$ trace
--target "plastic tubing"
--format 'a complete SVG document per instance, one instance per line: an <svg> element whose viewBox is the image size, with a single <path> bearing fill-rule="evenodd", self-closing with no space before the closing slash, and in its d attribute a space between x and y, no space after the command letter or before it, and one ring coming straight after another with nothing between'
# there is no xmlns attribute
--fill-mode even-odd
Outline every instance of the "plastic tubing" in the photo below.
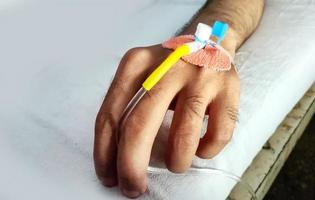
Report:
<svg viewBox="0 0 315 200"><path fill-rule="evenodd" d="M166 58L149 76L144 82L141 87L128 104L123 113L122 117L120 121L120 127L123 127L127 119L133 110L137 105L146 93L168 72L174 64L176 64L181 57L186 55L199 49L202 48L203 45L197 42L185 44L179 47ZM151 174L163 174L167 173L178 176L185 175L201 175L199 174L210 175L214 174L217 175L221 175L225 177L233 180L240 183L252 195L252 199L256 200L257 198L255 193L251 187L238 176L234 174L224 170L210 167L204 168L199 168L193 167L189 168L186 172L182 174L178 174L172 173L165 168L163 168L148 166L147 172ZM121 131L119 128L116 135L116 141L118 145L119 139L119 134Z"/></svg>
<svg viewBox="0 0 315 200"><path fill-rule="evenodd" d="M189 45L185 44L179 47L168 56L149 76L144 82L142 85L143 88L148 91L168 72L174 64L176 64L180 58L184 56L189 54L191 51L191 49Z"/></svg>

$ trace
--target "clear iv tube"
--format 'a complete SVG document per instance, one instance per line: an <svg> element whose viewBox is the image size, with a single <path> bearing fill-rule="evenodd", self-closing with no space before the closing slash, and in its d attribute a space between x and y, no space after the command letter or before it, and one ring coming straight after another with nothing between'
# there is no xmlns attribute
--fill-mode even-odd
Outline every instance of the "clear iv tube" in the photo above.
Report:
<svg viewBox="0 0 315 200"><path fill-rule="evenodd" d="M257 198L255 193L251 187L238 176L234 174L224 170L210 167L204 168L190 167L186 172L182 174L178 174L172 173L165 168L163 168L148 166L147 172L151 174L163 174L168 173L170 174L179 176L184 175L201 175L199 174L209 175L213 174L217 175L221 175L225 177L233 180L241 184L251 195L253 200L256 200ZM142 86L128 104L123 113L120 123L120 127L122 127L128 117L136 106L146 93L147 92ZM119 133L122 132L118 129L116 136L116 140L118 144L119 141Z"/></svg>

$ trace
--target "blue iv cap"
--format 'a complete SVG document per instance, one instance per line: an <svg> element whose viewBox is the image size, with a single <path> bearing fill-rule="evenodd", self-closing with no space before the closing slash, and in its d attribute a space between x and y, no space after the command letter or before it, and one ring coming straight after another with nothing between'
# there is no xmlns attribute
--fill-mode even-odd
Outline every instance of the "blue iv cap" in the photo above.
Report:
<svg viewBox="0 0 315 200"><path fill-rule="evenodd" d="M217 43L219 44L224 38L227 31L229 27L228 24L220 21L215 21L215 22L212 28L212 35L216 36L218 39Z"/></svg>

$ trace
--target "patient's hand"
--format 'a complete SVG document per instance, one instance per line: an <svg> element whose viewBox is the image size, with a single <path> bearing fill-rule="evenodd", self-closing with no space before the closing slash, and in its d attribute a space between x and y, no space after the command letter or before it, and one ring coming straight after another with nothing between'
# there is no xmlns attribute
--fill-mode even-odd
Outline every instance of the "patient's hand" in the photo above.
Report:
<svg viewBox="0 0 315 200"><path fill-rule="evenodd" d="M169 170L178 173L183 172L189 168L195 154L202 158L211 158L219 153L230 140L235 124L239 102L240 84L239 79L234 69L224 72L217 72L194 66L180 60L143 98L135 108L122 128L120 134L119 147L116 146L115 135L122 112L148 75L163 61L170 51L163 48L159 45L149 47L132 49L125 55L120 64L113 82L98 114L96 122L94 154L96 173L104 185L113 186L118 183L124 194L129 197L137 197L146 190L146 171L148 166L152 145L167 109L173 107L175 112L168 139L168 147L165 161ZM184 31L183 34L192 34L199 22L212 23L216 20L226 21L230 27L221 45L233 55L235 51L253 32L257 26L262 14L264 6L264 0L212 0L207 3ZM204 137L199 139L203 118L205 114L209 114L208 129Z"/></svg>
<svg viewBox="0 0 315 200"><path fill-rule="evenodd" d="M175 112L170 131L167 152L165 160L168 169L173 172L180 173L188 169L195 154L202 158L211 158L219 153L230 140L237 119L240 85L239 80L234 68L226 72L216 72L212 70L197 67L180 60L161 80L155 87L146 94L127 120L120 134L119 147L116 146L115 135L122 112L148 75L163 61L170 52L159 45L149 47L132 49L127 52L120 64L112 84L107 94L96 120L94 154L96 173L105 186L113 186L119 183L124 194L130 197L137 197L146 190L146 170L148 166L152 145L166 112L170 108L174 108ZM208 129L204 137L200 139L201 126L205 114L209 114Z"/></svg>

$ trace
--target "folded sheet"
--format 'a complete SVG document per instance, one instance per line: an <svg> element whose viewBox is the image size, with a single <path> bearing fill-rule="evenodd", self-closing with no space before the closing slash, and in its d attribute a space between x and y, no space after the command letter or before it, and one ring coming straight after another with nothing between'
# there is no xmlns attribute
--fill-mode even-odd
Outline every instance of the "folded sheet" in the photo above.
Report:
<svg viewBox="0 0 315 200"><path fill-rule="evenodd" d="M95 176L92 157L94 120L105 93L109 85L121 56L128 48L158 43L172 36L202 5L205 1L155 1L136 0L132 1L70 0L31 0L26 2L21 0L3 0L0 4L0 155L0 199L83 199L123 199L117 188L111 189L103 188ZM194 166L204 167L209 166L223 169L241 175L284 117L315 80L315 36L315 2L306 0L300 1L281 0L283 1L267 1L265 13L258 29L239 51L237 58L240 70L241 92L240 118L232 140L222 153L210 160L194 159ZM141 199L224 199L229 193L235 182L218 175L177 176L168 174L149 175L149 190ZM162 157L172 113L169 112L166 117L152 152L151 165L163 166Z"/></svg>

